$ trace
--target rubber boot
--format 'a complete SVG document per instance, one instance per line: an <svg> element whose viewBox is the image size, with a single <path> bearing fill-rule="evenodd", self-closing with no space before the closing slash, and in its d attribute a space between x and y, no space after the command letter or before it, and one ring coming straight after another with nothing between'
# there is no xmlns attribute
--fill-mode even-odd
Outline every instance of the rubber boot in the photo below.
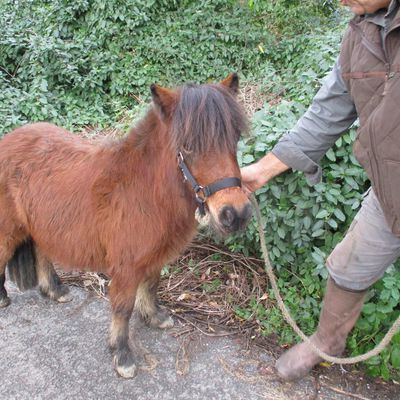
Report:
<svg viewBox="0 0 400 400"><path fill-rule="evenodd" d="M329 355L338 356L344 351L347 337L350 331L355 324L361 311L367 291L357 292L345 290L337 286L331 278L328 281L323 305L317 330L311 337L312 342L319 348ZM278 374L281 378L287 381L297 380L307 375L314 366L322 361L322 358L315 354L311 348L307 343L300 343L287 351L277 360L275 367Z"/></svg>

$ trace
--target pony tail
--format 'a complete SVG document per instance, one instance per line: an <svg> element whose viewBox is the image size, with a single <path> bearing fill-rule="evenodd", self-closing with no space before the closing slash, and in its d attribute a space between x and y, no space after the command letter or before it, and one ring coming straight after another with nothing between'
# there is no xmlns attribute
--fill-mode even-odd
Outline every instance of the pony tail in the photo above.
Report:
<svg viewBox="0 0 400 400"><path fill-rule="evenodd" d="M34 249L34 244L32 238L29 238L19 245L15 251L13 256L8 262L8 268L9 278L17 285L20 290L26 290L34 288L38 283L36 268L36 259Z"/></svg>

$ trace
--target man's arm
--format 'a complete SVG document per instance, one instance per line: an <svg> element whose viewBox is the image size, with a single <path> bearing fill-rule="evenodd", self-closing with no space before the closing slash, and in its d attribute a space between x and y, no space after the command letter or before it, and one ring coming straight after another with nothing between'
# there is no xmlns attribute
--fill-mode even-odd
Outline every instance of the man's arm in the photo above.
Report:
<svg viewBox="0 0 400 400"><path fill-rule="evenodd" d="M341 76L339 65L336 63L330 74L326 77L322 86L314 98L311 106L291 131L284 135L276 145L273 150L255 164L242 168L242 178L244 186L248 191L254 191L279 174L290 168L305 172L307 180L313 184L319 182L321 177L321 169L319 165L320 160L326 152L335 142L353 123L357 117L356 109Z"/></svg>

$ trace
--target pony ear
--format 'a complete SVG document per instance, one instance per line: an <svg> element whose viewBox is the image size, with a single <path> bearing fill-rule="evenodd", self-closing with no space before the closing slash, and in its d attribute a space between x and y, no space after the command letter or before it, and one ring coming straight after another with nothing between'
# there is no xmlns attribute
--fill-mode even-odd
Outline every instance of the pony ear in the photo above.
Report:
<svg viewBox="0 0 400 400"><path fill-rule="evenodd" d="M239 85L239 78L237 74L238 73L231 73L225 79L220 82L220 84L226 87L235 95L239 94L238 93Z"/></svg>
<svg viewBox="0 0 400 400"><path fill-rule="evenodd" d="M161 114L162 118L167 118L171 113L175 104L177 96L175 91L170 89L164 88L153 83L150 87L152 95L152 99L157 108Z"/></svg>

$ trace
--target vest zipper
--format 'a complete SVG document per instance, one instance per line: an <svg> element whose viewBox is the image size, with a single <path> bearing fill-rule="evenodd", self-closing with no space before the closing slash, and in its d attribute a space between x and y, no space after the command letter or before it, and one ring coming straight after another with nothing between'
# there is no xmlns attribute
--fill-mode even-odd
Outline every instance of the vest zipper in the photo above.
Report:
<svg viewBox="0 0 400 400"><path fill-rule="evenodd" d="M382 47L385 55L386 61L386 74L385 78L384 89L382 95L382 96L386 96L389 81L395 74L395 72L391 70L391 64L392 60L387 50L387 39L390 33L396 29L400 28L400 23L397 23L389 29L385 26L384 30L385 30L384 42Z"/></svg>
<svg viewBox="0 0 400 400"><path fill-rule="evenodd" d="M391 70L391 65L392 64L388 63L384 66L386 67L386 72L384 85L384 89L382 93L382 97L386 95L387 94L387 90L389 82L389 80L396 74L392 71Z"/></svg>

